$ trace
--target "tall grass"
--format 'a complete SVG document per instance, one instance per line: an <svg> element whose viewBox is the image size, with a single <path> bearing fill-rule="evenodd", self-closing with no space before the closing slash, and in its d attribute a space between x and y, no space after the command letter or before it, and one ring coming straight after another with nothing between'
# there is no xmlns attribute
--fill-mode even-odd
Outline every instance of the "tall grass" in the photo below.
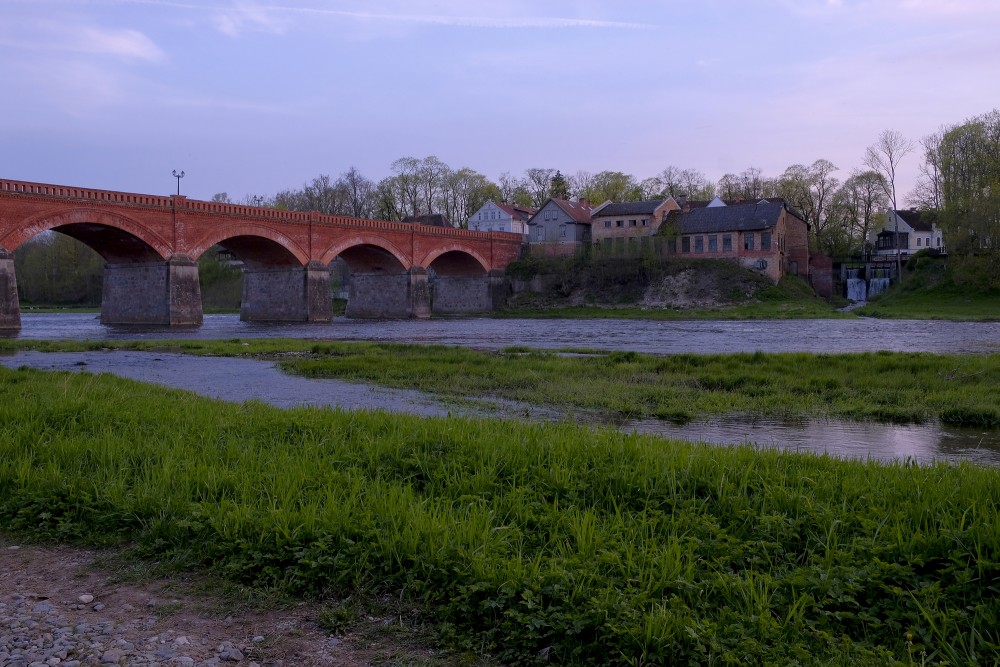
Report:
<svg viewBox="0 0 1000 667"><path fill-rule="evenodd" d="M6 529L65 539L112 542L131 540L146 553L212 569L233 579L301 594L389 591L424 607L451 639L485 647L510 664L640 665L663 664L905 664L909 656L925 650L930 664L995 664L1000 658L1000 516L1000 471L963 466L864 463L746 448L719 449L571 427L304 409L283 411L252 402L232 405L105 376L0 370L0 519Z"/></svg>

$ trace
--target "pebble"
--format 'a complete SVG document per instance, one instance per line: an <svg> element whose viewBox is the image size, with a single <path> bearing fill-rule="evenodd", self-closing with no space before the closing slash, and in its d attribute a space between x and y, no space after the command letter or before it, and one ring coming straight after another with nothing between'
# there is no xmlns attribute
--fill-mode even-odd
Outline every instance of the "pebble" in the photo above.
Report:
<svg viewBox="0 0 1000 667"><path fill-rule="evenodd" d="M0 665L14 667L79 667L105 665L123 665L177 667L206 667L230 664L251 667L272 667L281 661L264 665L247 660L248 647L232 642L210 645L204 640L168 631L156 634L150 629L157 621L138 612L127 622L117 624L96 616L90 620L86 616L105 608L101 603L92 604L95 596L86 592L64 603L26 592L0 596ZM264 637L254 637L254 641L261 642Z"/></svg>

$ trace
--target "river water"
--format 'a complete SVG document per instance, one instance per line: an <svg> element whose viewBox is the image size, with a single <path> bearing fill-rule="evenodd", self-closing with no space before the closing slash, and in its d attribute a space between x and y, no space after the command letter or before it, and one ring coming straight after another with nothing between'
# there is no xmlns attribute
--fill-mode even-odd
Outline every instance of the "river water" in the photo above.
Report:
<svg viewBox="0 0 1000 667"><path fill-rule="evenodd" d="M1000 352L1000 323L861 319L825 320L692 320L550 319L436 318L424 320L354 320L341 317L322 324L241 323L237 315L206 315L202 327L191 329L106 327L93 313L39 314L22 312L22 330L8 335L23 339L115 340L134 339L217 339L279 337L352 341L375 341L468 346L490 350L515 345L551 349L580 348L633 351L653 354L763 352L804 352L827 353L878 351L917 351L941 353L981 353Z"/></svg>
<svg viewBox="0 0 1000 667"><path fill-rule="evenodd" d="M78 353L47 353L26 351L0 356L0 364L12 368L31 366L39 369L99 373L106 372L133 379L191 391L217 399L239 402L257 400L285 408L305 405L351 409L377 409L428 416L463 416L550 421L568 419L582 424L602 425L600 417L580 411L569 413L552 408L498 400L452 403L415 391L381 388L333 380L305 378L283 374L273 362L232 358L192 356L157 352L97 351ZM679 425L653 419L632 420L612 425L620 430L723 445L744 443L858 459L969 462L985 465L1000 465L1000 431L950 428L937 424L901 425L814 420L791 421L719 417Z"/></svg>

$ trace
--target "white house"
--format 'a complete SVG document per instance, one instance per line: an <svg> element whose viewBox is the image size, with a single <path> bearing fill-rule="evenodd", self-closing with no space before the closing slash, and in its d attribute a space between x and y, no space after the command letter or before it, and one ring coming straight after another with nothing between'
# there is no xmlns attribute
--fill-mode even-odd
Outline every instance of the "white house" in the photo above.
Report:
<svg viewBox="0 0 1000 667"><path fill-rule="evenodd" d="M944 254L946 250L941 229L915 209L908 210L889 210L886 215L884 227L878 234L874 243L876 255L895 256L898 250L899 256L906 257L919 251L928 249Z"/></svg>
<svg viewBox="0 0 1000 667"><path fill-rule="evenodd" d="M490 200L468 218L468 229L480 231L497 231L520 234L526 238L528 234L527 222L534 213L536 209L494 202Z"/></svg>

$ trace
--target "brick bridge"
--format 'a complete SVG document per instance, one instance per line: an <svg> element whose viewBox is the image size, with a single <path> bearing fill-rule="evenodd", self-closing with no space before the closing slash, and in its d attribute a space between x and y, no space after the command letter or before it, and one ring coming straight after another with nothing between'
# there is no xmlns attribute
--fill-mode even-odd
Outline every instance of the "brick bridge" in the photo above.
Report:
<svg viewBox="0 0 1000 667"><path fill-rule="evenodd" d="M105 259L101 314L103 324L197 326L203 321L197 259L216 244L229 251L245 265L241 319L253 321L328 321L332 318L329 263L338 257L348 265L351 274L347 315L351 317L414 317L487 311L493 308L503 286L503 269L520 254L521 235L418 225L191 200L183 196L157 196L16 181L0 180L0 329L20 328L20 313L12 253L23 244L44 231L55 230L85 243Z"/></svg>

